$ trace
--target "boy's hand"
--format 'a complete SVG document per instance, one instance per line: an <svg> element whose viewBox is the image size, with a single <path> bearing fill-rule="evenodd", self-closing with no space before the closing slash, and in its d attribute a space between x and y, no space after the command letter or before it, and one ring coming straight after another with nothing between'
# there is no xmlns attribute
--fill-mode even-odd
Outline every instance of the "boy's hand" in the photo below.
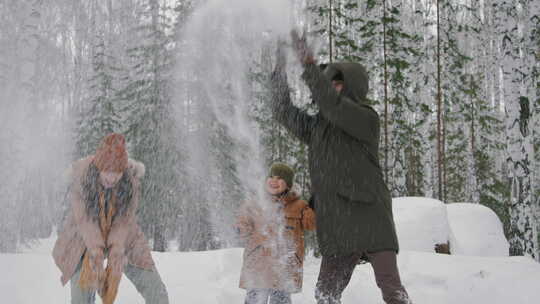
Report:
<svg viewBox="0 0 540 304"><path fill-rule="evenodd" d="M292 45L295 52L298 58L302 64L313 64L317 62L314 58L313 52L309 46L308 47L306 34L305 30L300 38L299 33L294 29L291 33Z"/></svg>

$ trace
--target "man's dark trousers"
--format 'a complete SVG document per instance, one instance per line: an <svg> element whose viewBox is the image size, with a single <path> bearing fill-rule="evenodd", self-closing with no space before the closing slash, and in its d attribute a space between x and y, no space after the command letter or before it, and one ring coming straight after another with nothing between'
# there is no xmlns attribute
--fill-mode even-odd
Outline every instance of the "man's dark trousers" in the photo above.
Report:
<svg viewBox="0 0 540 304"><path fill-rule="evenodd" d="M381 251L381 252L361 254L352 254L344 256L323 256L317 285L316 294L317 304L340 304L342 293L347 285L348 285L355 267L363 256L367 257L373 268L375 275L376 282L382 293L384 301L388 304L406 304L411 303L407 293L402 284L397 266L395 251Z"/></svg>

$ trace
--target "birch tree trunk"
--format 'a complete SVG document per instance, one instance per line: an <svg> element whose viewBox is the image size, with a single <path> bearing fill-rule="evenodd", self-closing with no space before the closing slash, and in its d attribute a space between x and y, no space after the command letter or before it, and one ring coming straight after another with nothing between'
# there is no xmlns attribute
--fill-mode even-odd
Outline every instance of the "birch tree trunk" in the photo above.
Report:
<svg viewBox="0 0 540 304"><path fill-rule="evenodd" d="M527 88L528 66L524 50L526 37L523 30L526 29L527 17L526 5L528 1L520 1L520 5L516 5L512 2L506 1L500 1L496 13L496 23L501 41L502 58L501 65L503 77L503 92L506 114L506 128L509 175L508 177L511 184L511 195L509 207L510 219L510 255L523 255L538 259L538 245L537 226L534 215L535 209L532 188L532 161L533 155L531 130L530 129L531 110L530 97L526 93L531 90Z"/></svg>

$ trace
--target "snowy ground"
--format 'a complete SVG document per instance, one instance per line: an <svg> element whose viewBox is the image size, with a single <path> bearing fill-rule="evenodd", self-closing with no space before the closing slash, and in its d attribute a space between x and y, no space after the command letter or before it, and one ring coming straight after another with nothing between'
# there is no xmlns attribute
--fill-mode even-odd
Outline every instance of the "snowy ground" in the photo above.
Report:
<svg viewBox="0 0 540 304"><path fill-rule="evenodd" d="M467 204L441 205L437 201L417 198L404 198L395 201L396 220L401 242L408 247L399 254L398 261L403 281L415 304L506 304L511 303L520 304L537 303L540 298L540 264L530 259L522 257L507 257L499 250L507 244L498 231L500 222L481 207ZM157 266L168 289L172 304L219 304L243 303L244 291L237 287L241 262L242 249L228 249L204 252L178 253L153 253ZM34 303L69 303L69 286L61 287L59 281L60 275L49 254L55 239L47 239L21 254L0 254L0 268L4 274L0 280L1 303L29 304ZM343 296L343 304L365 303L374 304L383 303L369 263L357 267L350 284ZM306 262L303 293L293 296L293 303L298 304L314 303L314 289L320 260L309 256ZM431 253L431 242L443 241L447 237L460 242L460 255L442 255ZM123 278L117 303L144 303L128 280ZM475 222L471 223L467 216L475 212ZM465 227L470 227L470 234L464 234ZM476 247L468 252L464 247ZM446 224L440 225L443 217ZM483 254L489 247L490 253Z"/></svg>

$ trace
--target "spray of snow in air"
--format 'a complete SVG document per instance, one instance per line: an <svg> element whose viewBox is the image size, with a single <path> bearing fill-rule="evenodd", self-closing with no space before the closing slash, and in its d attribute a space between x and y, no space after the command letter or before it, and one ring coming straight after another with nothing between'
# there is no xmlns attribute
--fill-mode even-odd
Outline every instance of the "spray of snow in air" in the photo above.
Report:
<svg viewBox="0 0 540 304"><path fill-rule="evenodd" d="M185 109L187 103L191 105L198 121L185 145L189 155L188 159L190 180L197 180L197 175L206 188L204 200L216 204L217 208L210 208L209 215L214 232L220 243L225 246L235 244L235 234L233 226L238 205L244 200L263 201L263 185L268 169L264 161L264 154L260 140L260 130L250 115L254 102L257 102L252 93L254 83L250 74L261 62L263 52L273 55L277 39L288 37L298 17L294 15L296 4L288 0L211 0L195 10L185 27L185 31L181 38L185 47L178 54L181 63L177 68L177 76L183 87L179 88L187 98L177 98L179 105ZM214 156L216 145L209 145L212 136L216 136L218 131L218 140L228 138L231 144L217 148L224 150L230 149L230 159L225 159ZM231 179L235 179L240 186L242 194L237 201L225 199L223 193L231 192ZM215 174L216 168L222 168L230 173L230 177ZM261 204L262 209L266 209L267 204Z"/></svg>

